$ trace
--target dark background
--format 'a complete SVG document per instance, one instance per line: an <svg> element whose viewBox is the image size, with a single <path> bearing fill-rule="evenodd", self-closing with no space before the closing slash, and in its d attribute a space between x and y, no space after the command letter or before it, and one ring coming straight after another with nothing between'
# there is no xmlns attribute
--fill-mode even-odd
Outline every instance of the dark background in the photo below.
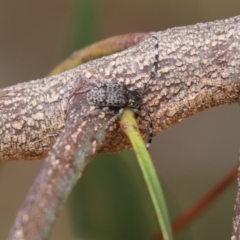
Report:
<svg viewBox="0 0 240 240"><path fill-rule="evenodd" d="M0 88L6 87L21 82L44 77L56 65L75 50L88 43L97 41L115 35L132 32L145 31L157 31L178 26L186 25L232 17L239 14L240 4L239 0L174 0L131 0L123 0L119 1L111 0L94 1L60 0L36 1L29 0L19 1L0 0ZM154 138L150 152L165 190L172 219L191 206L231 169L238 163L240 133L239 128L239 107L236 103L211 109L190 118L178 125ZM14 161L2 164L0 172L0 239L5 239L13 222L14 218L26 195L28 190L41 166L42 161L27 162L23 161ZM236 185L233 185L184 232L178 239L206 240L211 239L229 239L231 232L231 222L236 192ZM79 239L73 227L72 221L73 217L69 213L69 207L65 206L54 228L51 239ZM87 2L92 6L85 7Z"/></svg>

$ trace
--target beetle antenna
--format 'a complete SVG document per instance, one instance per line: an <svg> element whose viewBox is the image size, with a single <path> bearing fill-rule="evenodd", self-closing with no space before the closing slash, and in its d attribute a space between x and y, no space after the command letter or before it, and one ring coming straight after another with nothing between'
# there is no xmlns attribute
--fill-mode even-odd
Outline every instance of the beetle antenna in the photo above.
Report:
<svg viewBox="0 0 240 240"><path fill-rule="evenodd" d="M152 36L155 40L155 49L154 53L155 51L155 56L152 68L150 74L149 78L145 84L144 83L143 89L143 93L145 92L147 88L150 81L151 80L155 78L156 77L156 73L159 61L159 44L158 37L154 36Z"/></svg>

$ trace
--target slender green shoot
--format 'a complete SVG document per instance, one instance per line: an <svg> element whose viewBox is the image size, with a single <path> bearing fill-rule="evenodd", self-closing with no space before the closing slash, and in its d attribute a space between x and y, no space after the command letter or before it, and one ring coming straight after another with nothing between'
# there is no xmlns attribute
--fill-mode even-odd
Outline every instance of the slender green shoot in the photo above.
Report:
<svg viewBox="0 0 240 240"><path fill-rule="evenodd" d="M133 112L128 108L126 108L121 118L120 122L121 128L128 137L136 154L142 172L149 191L150 196L152 200L153 204L164 240L171 240L173 239L171 227L167 209L164 198L163 192L160 184L158 178L157 174L148 152L140 134Z"/></svg>

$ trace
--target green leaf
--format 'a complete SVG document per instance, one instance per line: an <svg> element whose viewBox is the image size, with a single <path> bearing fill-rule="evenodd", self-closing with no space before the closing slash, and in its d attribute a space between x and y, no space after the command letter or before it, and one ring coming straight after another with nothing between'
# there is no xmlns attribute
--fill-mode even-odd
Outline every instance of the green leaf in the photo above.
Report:
<svg viewBox="0 0 240 240"><path fill-rule="evenodd" d="M128 137L132 145L135 152L141 169L149 191L155 210L163 236L164 240L171 240L173 239L171 227L167 209L164 198L163 192L155 169L141 136L135 119L134 114L131 110L127 108L124 112L121 118L120 123L122 129Z"/></svg>

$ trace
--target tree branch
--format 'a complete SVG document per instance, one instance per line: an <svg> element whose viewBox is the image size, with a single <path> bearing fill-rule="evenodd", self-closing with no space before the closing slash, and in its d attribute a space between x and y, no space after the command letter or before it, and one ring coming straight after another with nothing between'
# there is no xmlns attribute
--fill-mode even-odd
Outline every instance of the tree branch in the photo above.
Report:
<svg viewBox="0 0 240 240"><path fill-rule="evenodd" d="M105 113L100 110L98 116L90 113L94 107L87 106L86 93L78 93L81 89L90 88L97 82L123 82L129 87L133 86L142 89L143 84L147 82L154 60L154 39L150 37L138 45L116 54L93 61L59 75L21 84L1 90L0 95L0 132L2 139L0 147L0 160L23 159L37 159L47 156L43 168L30 191L23 207L19 213L9 239L39 239L46 239L54 221L61 207L87 162L99 151L120 151L129 147L129 142L123 135L116 124L110 127L108 133L103 130L114 111ZM218 105L237 102L240 88L240 53L240 16L225 20L171 29L154 34L159 40L159 61L156 78L149 83L149 87L142 101L150 113L153 124L155 135L192 115L204 110ZM147 138L148 132L148 125L146 111L141 111L138 121L141 133Z"/></svg>

